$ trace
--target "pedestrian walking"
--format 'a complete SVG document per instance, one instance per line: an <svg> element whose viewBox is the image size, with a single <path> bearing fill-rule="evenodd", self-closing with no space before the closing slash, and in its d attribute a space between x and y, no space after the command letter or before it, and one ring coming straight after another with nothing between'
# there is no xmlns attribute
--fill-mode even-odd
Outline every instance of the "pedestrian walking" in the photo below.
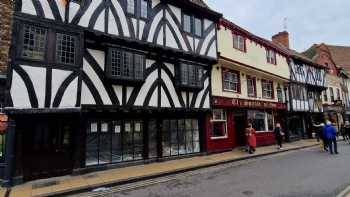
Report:
<svg viewBox="0 0 350 197"><path fill-rule="evenodd" d="M323 150L327 152L328 152L328 143L325 138L324 134L325 124L323 123L321 123L319 129L318 127L319 131L320 139L320 144L321 150Z"/></svg>
<svg viewBox="0 0 350 197"><path fill-rule="evenodd" d="M285 134L282 130L280 123L277 123L274 130L275 138L278 146L277 149L283 149L282 145L283 137Z"/></svg>
<svg viewBox="0 0 350 197"><path fill-rule="evenodd" d="M344 140L344 141L348 141L350 144L350 122L347 120L346 120L344 125L343 128L342 133Z"/></svg>
<svg viewBox="0 0 350 197"><path fill-rule="evenodd" d="M326 125L324 129L324 135L325 139L327 142L330 153L331 154L333 154L333 146L334 148L334 153L337 154L338 154L337 146L337 142L336 135L337 135L335 127L334 127L330 121L327 121Z"/></svg>
<svg viewBox="0 0 350 197"><path fill-rule="evenodd" d="M251 154L255 153L256 149L256 130L253 128L251 123L248 123L248 125L246 129L246 131L247 145L249 154Z"/></svg>

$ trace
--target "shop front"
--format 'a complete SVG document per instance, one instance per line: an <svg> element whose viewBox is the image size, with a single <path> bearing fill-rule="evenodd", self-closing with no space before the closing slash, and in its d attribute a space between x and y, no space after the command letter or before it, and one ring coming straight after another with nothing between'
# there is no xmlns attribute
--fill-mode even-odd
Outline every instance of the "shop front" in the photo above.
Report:
<svg viewBox="0 0 350 197"><path fill-rule="evenodd" d="M109 113L105 114L92 113L84 114L85 124L85 149L82 153L81 166L83 171L86 170L107 167L111 165L127 165L154 161L158 161L183 157L192 156L200 153L203 149L201 141L203 137L205 112L200 114L192 113L179 113L176 115L168 113L144 112L140 113L137 112L133 113Z"/></svg>
<svg viewBox="0 0 350 197"><path fill-rule="evenodd" d="M273 131L276 123L284 124L284 115L287 109L286 105L284 103L239 99L235 99L220 97L213 97L213 111L212 115L208 120L209 123L207 127L207 148L208 152L214 152L228 150L237 147L244 146L246 143L245 129L248 123L252 123L253 127L257 132L257 146L274 144L275 140Z"/></svg>

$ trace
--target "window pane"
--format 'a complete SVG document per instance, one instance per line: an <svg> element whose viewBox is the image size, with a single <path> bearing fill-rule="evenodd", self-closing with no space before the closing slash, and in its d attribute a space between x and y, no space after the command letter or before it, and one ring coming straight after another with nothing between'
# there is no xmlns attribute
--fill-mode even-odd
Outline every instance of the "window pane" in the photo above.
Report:
<svg viewBox="0 0 350 197"><path fill-rule="evenodd" d="M148 7L148 3L147 0L141 0L141 17L146 18L147 18Z"/></svg>
<svg viewBox="0 0 350 197"><path fill-rule="evenodd" d="M253 128L257 130L258 131L264 131L266 130L265 123L265 112L261 111L253 110L249 110L248 113L248 119L252 124Z"/></svg>
<svg viewBox="0 0 350 197"><path fill-rule="evenodd" d="M123 77L127 78L131 78L133 77L132 72L133 74L132 58L132 53L128 52L124 52L123 57L123 68L122 66L123 73Z"/></svg>
<svg viewBox="0 0 350 197"><path fill-rule="evenodd" d="M121 67L122 61L121 56L122 58L122 52L118 50L111 50L111 60L110 58L111 64L111 68L110 66L111 71L111 75L114 76L121 76Z"/></svg>
<svg viewBox="0 0 350 197"><path fill-rule="evenodd" d="M134 62L135 68L135 79L140 79L141 81L144 77L143 73L144 63L144 56L136 54L135 55L135 64Z"/></svg>
<svg viewBox="0 0 350 197"><path fill-rule="evenodd" d="M188 123L184 121L186 120L181 119L183 120L178 120L178 138L179 150L179 154L186 154L186 141L185 137L186 133L185 131L186 125L184 124Z"/></svg>
<svg viewBox="0 0 350 197"><path fill-rule="evenodd" d="M188 66L185 64L181 64L181 84L184 85L189 85L188 82L188 77L189 75L188 70Z"/></svg>
<svg viewBox="0 0 350 197"><path fill-rule="evenodd" d="M108 126L109 126L107 122L102 122L100 123L101 127L100 131L99 150L99 164L106 164L111 163L111 137Z"/></svg>
<svg viewBox="0 0 350 197"><path fill-rule="evenodd" d="M269 131L273 131L274 127L273 117L272 113L267 113L268 128Z"/></svg>
<svg viewBox="0 0 350 197"><path fill-rule="evenodd" d="M178 140L177 125L178 127L177 122L177 120L171 120L170 123L171 142L171 155L174 156L178 155Z"/></svg>
<svg viewBox="0 0 350 197"><path fill-rule="evenodd" d="M122 140L121 133L122 125L121 121L113 121L112 124L111 134L112 136L112 162L121 162L122 160L122 147L121 138Z"/></svg>
<svg viewBox="0 0 350 197"><path fill-rule="evenodd" d="M140 121L134 121L134 154L134 158L135 160L144 158L143 157L143 123Z"/></svg>
<svg viewBox="0 0 350 197"><path fill-rule="evenodd" d="M127 0L127 12L130 14L134 14L135 12L135 0Z"/></svg>
<svg viewBox="0 0 350 197"><path fill-rule="evenodd" d="M76 37L74 36L69 35L60 33L57 33L56 44L56 61L59 63L75 65L75 60L76 42Z"/></svg>
<svg viewBox="0 0 350 197"><path fill-rule="evenodd" d="M132 122L130 121L125 121L124 125L123 142L123 161L133 160L133 151L134 153L133 146L133 133Z"/></svg>
<svg viewBox="0 0 350 197"><path fill-rule="evenodd" d="M148 157L151 158L156 158L158 153L157 148L157 124L156 120L150 120L148 124L148 150L149 148ZM163 156L169 156L170 154L170 139L169 135L170 135L168 127L169 127L169 123L165 121L163 121L162 133L163 141Z"/></svg>
<svg viewBox="0 0 350 197"><path fill-rule="evenodd" d="M43 28L36 27L27 25L25 25L23 31L23 48L21 56L23 57L32 59L37 60L44 60L45 52L46 48L46 44L47 30Z"/></svg>
<svg viewBox="0 0 350 197"><path fill-rule="evenodd" d="M88 124L86 140L86 162L85 160L86 166L97 165L98 163L98 126L97 122L93 122L89 124Z"/></svg>
<svg viewBox="0 0 350 197"><path fill-rule="evenodd" d="M189 153L193 153L193 129L194 131L193 124L193 120L191 119L186 119L186 123L184 124L186 124L185 129L186 127L186 137L185 135L186 141L186 152Z"/></svg>
<svg viewBox="0 0 350 197"><path fill-rule="evenodd" d="M195 34L198 36L202 36L202 23L201 19L195 18Z"/></svg>
<svg viewBox="0 0 350 197"><path fill-rule="evenodd" d="M163 120L162 129L162 134L163 140L162 139L163 152L163 157L167 157L170 156L170 137L171 133L170 128L170 120ZM154 124L156 124L155 120L154 123ZM156 125L155 125L155 129L156 129ZM153 139L156 140L156 139L157 138Z"/></svg>
<svg viewBox="0 0 350 197"><path fill-rule="evenodd" d="M185 32L191 33L191 16L184 14L183 19L184 20L183 23L184 21L183 27Z"/></svg>

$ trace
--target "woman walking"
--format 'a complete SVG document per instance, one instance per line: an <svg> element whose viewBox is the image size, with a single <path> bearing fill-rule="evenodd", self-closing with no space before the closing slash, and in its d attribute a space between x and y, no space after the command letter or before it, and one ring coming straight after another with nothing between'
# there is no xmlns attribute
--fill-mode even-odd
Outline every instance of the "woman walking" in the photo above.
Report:
<svg viewBox="0 0 350 197"><path fill-rule="evenodd" d="M248 127L246 129L246 134L248 150L249 154L251 154L255 153L256 149L256 132L254 128L253 128L251 123L248 123Z"/></svg>
<svg viewBox="0 0 350 197"><path fill-rule="evenodd" d="M276 148L279 149L283 149L282 146L283 136L285 135L281 128L281 127L280 123L277 123L274 130L275 138L277 142L278 147Z"/></svg>

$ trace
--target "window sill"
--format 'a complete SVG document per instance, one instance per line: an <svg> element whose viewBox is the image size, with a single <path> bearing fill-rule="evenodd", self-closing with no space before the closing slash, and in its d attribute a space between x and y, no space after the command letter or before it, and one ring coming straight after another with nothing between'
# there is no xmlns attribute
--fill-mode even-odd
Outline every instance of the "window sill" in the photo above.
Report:
<svg viewBox="0 0 350 197"><path fill-rule="evenodd" d="M234 49L243 53L248 53L246 52L248 51L244 50L237 48L233 47Z"/></svg>
<svg viewBox="0 0 350 197"><path fill-rule="evenodd" d="M140 85L144 84L145 80L143 79L129 79L119 78L108 76L107 77L108 81L109 81L114 84L127 84L133 86L142 86Z"/></svg>
<svg viewBox="0 0 350 197"><path fill-rule="evenodd" d="M227 134L226 136L216 137L210 137L211 140L215 140L228 139L228 138Z"/></svg>
<svg viewBox="0 0 350 197"><path fill-rule="evenodd" d="M231 90L227 89L223 89L224 92L228 92L240 94L240 92L238 91Z"/></svg>

